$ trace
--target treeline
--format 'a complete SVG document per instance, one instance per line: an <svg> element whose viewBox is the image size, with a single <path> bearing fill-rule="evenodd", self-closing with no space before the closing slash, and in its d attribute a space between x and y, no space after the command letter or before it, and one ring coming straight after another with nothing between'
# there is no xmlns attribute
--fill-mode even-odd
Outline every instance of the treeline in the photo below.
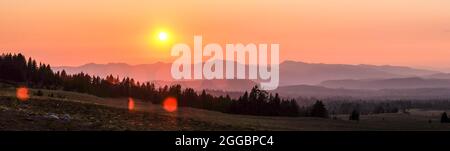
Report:
<svg viewBox="0 0 450 151"><path fill-rule="evenodd" d="M398 113L400 112L404 113L408 113L410 109L415 108L425 108L429 107L432 109L437 109L438 106L447 106L447 104L450 104L450 101L446 100L430 100L426 101L410 100L379 100L375 99L371 100L367 99L367 100L344 98L334 97L336 98L321 98L320 100L326 105L328 110L330 114L334 115L339 114L352 114L356 110L361 114L365 115L370 114L394 113ZM315 98L311 98L299 97L295 99L301 102L300 106L308 106L314 103L319 99Z"/></svg>
<svg viewBox="0 0 450 151"><path fill-rule="evenodd" d="M232 101L230 107L230 113L240 113L254 115L264 115L269 116L267 115L284 116L299 116L299 107L294 99L290 100L281 99L278 94L272 95L265 91L259 89L255 86L249 93L245 92L243 96L239 97L236 101Z"/></svg>
<svg viewBox="0 0 450 151"><path fill-rule="evenodd" d="M80 73L71 75L67 74L64 70L60 72L53 72L49 65L38 63L29 57L28 61L22 54L2 54L0 57L0 79L6 81L13 81L33 88L60 89L67 91L73 91L82 93L86 93L102 97L131 97L154 103L159 105L166 97L173 97L177 98L179 106L184 106L236 114L260 115L271 116L297 116L302 115L298 106L295 100L291 100L281 99L278 93L274 95L259 89L256 85L249 93L245 92L239 99L231 99L229 95L223 96L212 96L203 90L199 95L194 89L190 88L182 89L180 85L157 87L152 83L148 82L142 83L138 82L131 78L121 78L110 75L105 78L101 78L97 76L92 76L84 73Z"/></svg>
<svg viewBox="0 0 450 151"><path fill-rule="evenodd" d="M330 108L333 114L351 114L355 111L353 110L357 110L362 114L376 114L389 113L408 112L408 111L411 107L411 102L409 101L399 101L401 100L395 101L366 101L360 100L358 101L336 101L327 103L327 104Z"/></svg>
<svg viewBox="0 0 450 151"><path fill-rule="evenodd" d="M11 54L2 54L0 57L0 79L3 80L25 83L30 86L37 87L54 88L62 82L56 76L51 69L49 65L43 64L41 63L37 64L36 61L29 58L27 62L25 58L22 54L13 55Z"/></svg>

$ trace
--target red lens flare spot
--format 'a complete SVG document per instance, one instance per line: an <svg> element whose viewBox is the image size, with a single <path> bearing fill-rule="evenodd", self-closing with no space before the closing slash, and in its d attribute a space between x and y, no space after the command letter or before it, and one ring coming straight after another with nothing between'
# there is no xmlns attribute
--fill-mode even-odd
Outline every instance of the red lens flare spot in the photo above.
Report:
<svg viewBox="0 0 450 151"><path fill-rule="evenodd" d="M171 112L173 112L177 110L177 99L172 97L169 97L165 99L163 103L163 107L166 111Z"/></svg>
<svg viewBox="0 0 450 151"><path fill-rule="evenodd" d="M135 103L133 99L131 98L129 98L128 101L128 108L130 111L134 110L135 106Z"/></svg>
<svg viewBox="0 0 450 151"><path fill-rule="evenodd" d="M28 88L24 87L19 87L18 89L17 87L16 95L17 99L22 100L20 101L25 101L29 99L29 92Z"/></svg>

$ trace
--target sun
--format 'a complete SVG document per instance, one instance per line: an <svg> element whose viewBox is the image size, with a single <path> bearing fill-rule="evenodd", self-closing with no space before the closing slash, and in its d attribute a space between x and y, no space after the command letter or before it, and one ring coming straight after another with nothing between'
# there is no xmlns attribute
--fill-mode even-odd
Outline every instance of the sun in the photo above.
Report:
<svg viewBox="0 0 450 151"><path fill-rule="evenodd" d="M149 37L148 35L148 44L149 44L151 49L155 51L168 52L166 51L170 50L171 44L176 40L176 36L175 35L172 31L167 28L161 28L159 29L154 29L153 32L152 31Z"/></svg>
<svg viewBox="0 0 450 151"><path fill-rule="evenodd" d="M168 34L165 32L159 32L158 37L160 41L167 41L168 39Z"/></svg>

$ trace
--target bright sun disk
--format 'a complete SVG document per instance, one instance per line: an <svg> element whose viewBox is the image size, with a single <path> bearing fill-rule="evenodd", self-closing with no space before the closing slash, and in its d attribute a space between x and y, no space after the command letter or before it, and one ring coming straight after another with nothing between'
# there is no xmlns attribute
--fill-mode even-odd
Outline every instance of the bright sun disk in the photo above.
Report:
<svg viewBox="0 0 450 151"><path fill-rule="evenodd" d="M159 35L160 36L158 36L160 41L166 41L168 38L168 34L165 32L160 32Z"/></svg>

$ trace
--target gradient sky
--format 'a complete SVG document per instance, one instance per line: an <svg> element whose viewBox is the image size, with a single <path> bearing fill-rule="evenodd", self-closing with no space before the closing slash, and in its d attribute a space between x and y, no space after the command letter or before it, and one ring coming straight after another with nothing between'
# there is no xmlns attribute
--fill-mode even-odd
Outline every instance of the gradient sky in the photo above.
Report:
<svg viewBox="0 0 450 151"><path fill-rule="evenodd" d="M202 35L205 43L212 42L223 43L280 43L280 60L295 60L309 62L353 64L386 64L443 69L450 69L450 0L280 0L267 1L261 0L242 0L216 1L207 0L175 1L171 0L157 1L99 0L94 2L86 0L0 0L0 52L19 52L55 66L68 65L80 65L92 62L98 63L121 62L132 64L142 64L160 61L168 62L173 59L169 55L170 46L157 45L152 39L154 33L161 29L167 30L174 42L184 42L190 44L194 35Z"/></svg>

